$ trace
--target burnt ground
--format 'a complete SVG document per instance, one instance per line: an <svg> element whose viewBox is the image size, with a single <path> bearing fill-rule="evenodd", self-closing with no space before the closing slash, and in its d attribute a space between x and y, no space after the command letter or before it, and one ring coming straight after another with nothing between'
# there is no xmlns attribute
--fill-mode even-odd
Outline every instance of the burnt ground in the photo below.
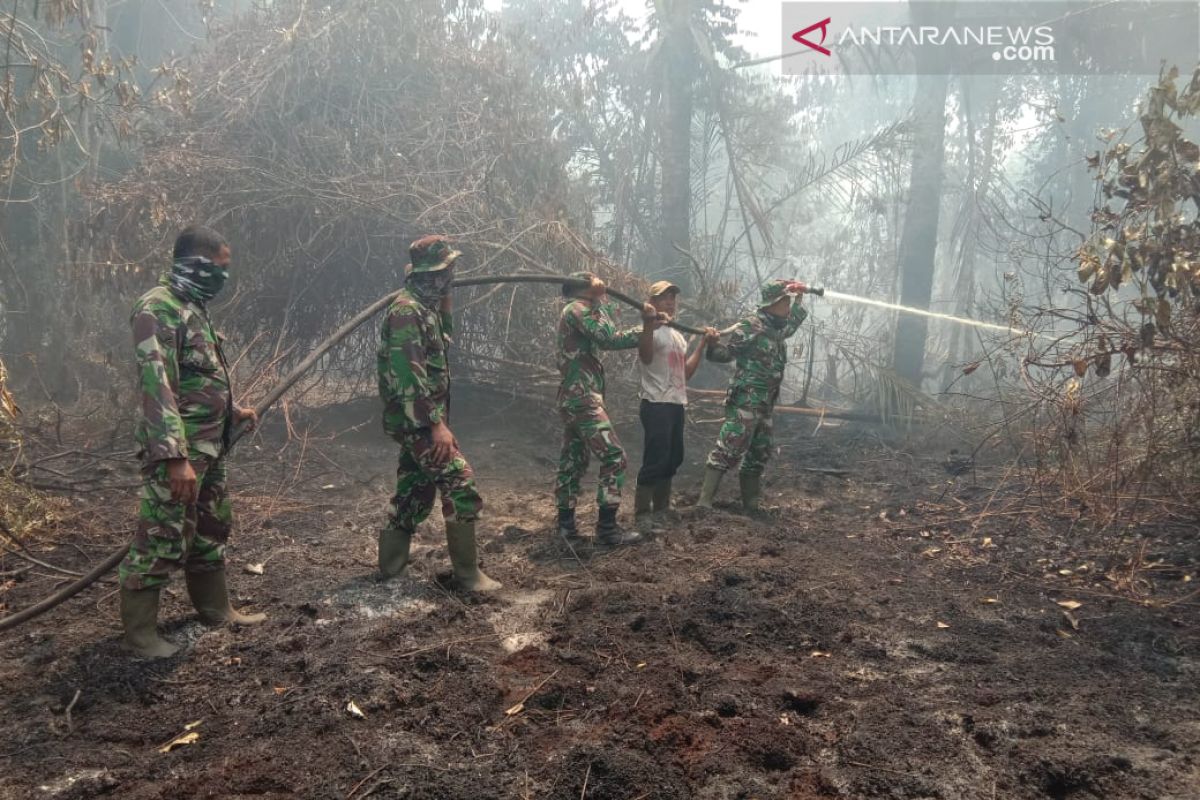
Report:
<svg viewBox="0 0 1200 800"><path fill-rule="evenodd" d="M1187 593L1199 556L1194 525L1154 529L1135 573L1090 534L1079 509L1016 489L1002 465L949 478L935 452L915 459L876 430L780 419L779 455L769 474L770 515L749 520L731 505L704 518L685 511L650 544L609 553L572 552L552 536L549 492L558 434L553 416L508 399L484 397L459 406L455 429L480 475L488 512L480 533L484 567L506 586L496 597L467 596L443 589L448 566L438 523L422 529L410 577L384 584L373 579L375 537L392 479L395 449L377 436L373 405L344 407L321 416L293 414L290 440L276 422L231 459L240 529L230 553L231 579L242 604L271 614L265 627L209 630L197 624L176 581L161 616L170 637L189 643L181 657L154 663L129 661L119 651L115 585L109 581L0 639L0 798L549 798L557 799L732 798L1200 798L1200 647L1196 598ZM55 460L46 481L87 479L29 551L48 564L78 570L121 543L131 512L132 463L74 455ZM0 602L15 610L51 591L63 577L7 554L0 562ZM702 420L691 445L681 500L690 504L713 425ZM636 464L637 422L618 422ZM93 453L100 445L82 440L69 446ZM165 747L190 731L193 743Z"/></svg>

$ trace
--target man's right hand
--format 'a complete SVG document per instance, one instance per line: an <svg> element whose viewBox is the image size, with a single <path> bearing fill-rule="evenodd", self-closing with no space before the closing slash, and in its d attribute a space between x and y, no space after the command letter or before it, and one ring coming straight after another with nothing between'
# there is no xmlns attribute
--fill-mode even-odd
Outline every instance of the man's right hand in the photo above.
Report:
<svg viewBox="0 0 1200 800"><path fill-rule="evenodd" d="M651 331L660 328L669 321L668 315L660 312L650 303L645 303L642 308L641 313L643 324L643 329Z"/></svg>
<svg viewBox="0 0 1200 800"><path fill-rule="evenodd" d="M187 458L169 459L167 465L167 473L172 501L189 505L194 505L198 498L198 485L196 473Z"/></svg>
<svg viewBox="0 0 1200 800"><path fill-rule="evenodd" d="M457 447L456 439L448 426L443 421L432 426L431 431L432 446L431 455L435 464L440 465L447 463L452 457Z"/></svg>

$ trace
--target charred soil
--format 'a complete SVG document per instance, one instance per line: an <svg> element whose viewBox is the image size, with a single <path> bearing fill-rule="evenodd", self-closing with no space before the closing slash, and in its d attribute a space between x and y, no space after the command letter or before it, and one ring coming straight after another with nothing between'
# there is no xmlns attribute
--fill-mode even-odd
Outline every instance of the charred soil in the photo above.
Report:
<svg viewBox="0 0 1200 800"><path fill-rule="evenodd" d="M447 588L448 565L438 514L420 530L410 575L384 584L374 579L375 537L390 490L396 450L378 435L373 406L352 406L265 432L230 458L239 528L230 553L230 577L241 603L271 615L264 627L214 630L198 624L176 580L164 601L163 628L187 648L161 662L132 662L119 651L115 583L104 583L0 640L4 741L0 748L0 796L71 798L545 798L556 800L795 798L1163 798L1200 798L1200 646L1194 597L1169 606L1137 599L1176 594L1196 568L1195 529L1158 529L1147 540L1161 567L1145 571L1140 595L1117 583L1105 543L1090 541L1078 510L1004 500L1009 488L1000 469L949 478L936 457L903 457L869 431L781 421L779 453L767 477L769 512L755 519L737 513L733 475L721 491L727 505L704 517L689 511L715 413L701 408L677 493L681 510L645 545L612 551L569 547L553 535L550 497L558 424L547 412L494 398L460 408L456 431L479 476L487 505L480 546L484 568L506 586L495 596L462 595ZM133 463L120 461L104 486L79 495L60 527L29 547L35 558L77 571L122 541L132 516ZM66 578L8 553L0 562L0 599L11 612L46 594ZM637 422L617 421L636 465ZM594 512L589 500L580 511L585 531Z"/></svg>

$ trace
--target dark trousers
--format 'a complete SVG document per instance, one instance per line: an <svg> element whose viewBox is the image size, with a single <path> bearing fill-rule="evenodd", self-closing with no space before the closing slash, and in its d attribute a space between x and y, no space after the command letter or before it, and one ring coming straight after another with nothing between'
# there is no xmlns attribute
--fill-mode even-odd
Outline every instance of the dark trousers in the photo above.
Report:
<svg viewBox="0 0 1200 800"><path fill-rule="evenodd" d="M639 485L652 485L672 478L683 461L684 453L684 436L685 406L673 403L658 403L641 400L639 415L644 431L643 461L637 480Z"/></svg>

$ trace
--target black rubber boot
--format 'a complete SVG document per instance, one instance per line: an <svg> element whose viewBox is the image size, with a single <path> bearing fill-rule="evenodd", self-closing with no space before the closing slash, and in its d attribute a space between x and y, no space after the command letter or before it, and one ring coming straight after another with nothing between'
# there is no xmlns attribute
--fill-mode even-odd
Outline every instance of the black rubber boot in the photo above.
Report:
<svg viewBox="0 0 1200 800"><path fill-rule="evenodd" d="M575 509L558 509L557 529L558 535L572 542L572 543L581 541L581 537L577 527Z"/></svg>
<svg viewBox="0 0 1200 800"><path fill-rule="evenodd" d="M597 545L609 547L640 543L643 539L642 535L634 531L624 531L618 524L616 518L618 510L617 506L600 507L595 539Z"/></svg>

